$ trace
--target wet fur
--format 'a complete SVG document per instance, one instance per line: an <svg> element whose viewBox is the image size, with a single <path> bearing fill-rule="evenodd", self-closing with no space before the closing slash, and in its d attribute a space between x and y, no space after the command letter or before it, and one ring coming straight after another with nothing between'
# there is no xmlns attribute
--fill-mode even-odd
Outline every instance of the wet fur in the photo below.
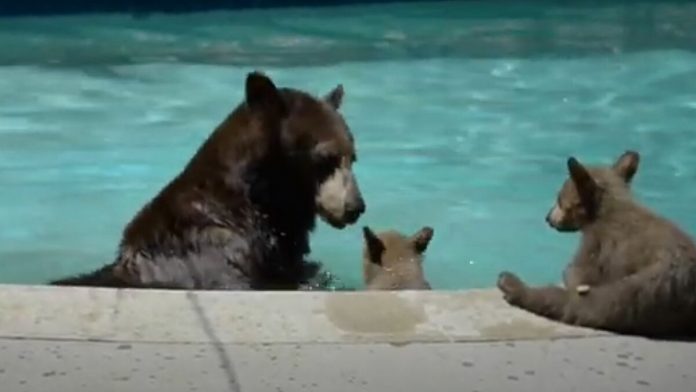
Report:
<svg viewBox="0 0 696 392"><path fill-rule="evenodd" d="M690 237L674 224L646 208L633 199L630 190L630 182L638 167L638 153L626 152L612 167L586 168L571 157L568 163L571 176L559 193L558 204L563 207L555 212L556 219L547 219L560 231L582 231L581 242L574 258L564 273L565 288L553 286L530 287L512 273L504 272L499 278L498 285L509 303L536 314L572 325L601 329L618 333L666 338L693 337L696 333L696 247ZM590 286L590 290L580 294L575 288L584 285Z"/></svg>
<svg viewBox="0 0 696 392"><path fill-rule="evenodd" d="M340 86L322 100L301 91L287 88L278 90L266 76L255 72L247 76L246 98L217 128L202 145L181 173L144 206L125 228L115 262L93 272L53 281L53 285L68 285L181 289L296 289L316 275L319 264L306 262L304 258L309 252L309 233L313 230L318 209L316 200L318 187L343 162L354 162L355 156L352 135L336 110L340 105L343 90ZM351 217L340 223L349 225L365 210L362 204ZM356 205L363 202L357 194ZM321 154L314 151L321 144Z"/></svg>
<svg viewBox="0 0 696 392"><path fill-rule="evenodd" d="M363 251L363 271L364 283L367 290L430 290L431 286L425 277L422 265L424 260L424 253L433 235L433 229L429 227L424 227L411 237L396 231L386 231L375 234L369 227L363 227L363 235L365 243Z"/></svg>

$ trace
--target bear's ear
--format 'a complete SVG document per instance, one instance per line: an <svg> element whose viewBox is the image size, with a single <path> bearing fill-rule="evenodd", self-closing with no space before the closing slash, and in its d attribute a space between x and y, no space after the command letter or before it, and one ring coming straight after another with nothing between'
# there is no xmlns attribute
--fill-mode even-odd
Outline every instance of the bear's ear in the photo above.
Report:
<svg viewBox="0 0 696 392"><path fill-rule="evenodd" d="M254 71L247 75L245 86L245 97L247 105L252 111L282 117L287 116L287 108L278 90L269 77L258 71Z"/></svg>
<svg viewBox="0 0 696 392"><path fill-rule="evenodd" d="M639 152L631 151L630 150L623 153L617 160L613 165L613 168L617 174L618 174L623 178L626 183L630 183L638 169L640 158Z"/></svg>
<svg viewBox="0 0 696 392"><path fill-rule="evenodd" d="M368 255L371 263L376 264L381 266L382 262L382 255L385 249L384 245L382 242L374 233L369 227L365 226L363 229L363 233L367 250L368 250Z"/></svg>
<svg viewBox="0 0 696 392"><path fill-rule="evenodd" d="M433 228L426 226L421 228L417 233L413 235L411 240L415 248L418 253L423 253L427 248L433 236L434 232Z"/></svg>
<svg viewBox="0 0 696 392"><path fill-rule="evenodd" d="M570 176L578 192L581 201L588 210L590 212L595 212L597 205L597 199L599 188L597 184L585 167L573 157L569 157L567 164Z"/></svg>
<svg viewBox="0 0 696 392"><path fill-rule="evenodd" d="M338 110L342 103L344 95L344 91L343 87L340 83L330 92L324 96L324 100L335 109Z"/></svg>

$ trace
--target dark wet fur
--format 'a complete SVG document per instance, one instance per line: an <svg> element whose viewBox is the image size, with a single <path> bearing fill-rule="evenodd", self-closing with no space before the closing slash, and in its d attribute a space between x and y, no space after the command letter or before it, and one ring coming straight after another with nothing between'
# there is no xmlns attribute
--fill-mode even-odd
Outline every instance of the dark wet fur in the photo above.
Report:
<svg viewBox="0 0 696 392"><path fill-rule="evenodd" d="M115 262L93 272L51 281L56 285L186 289L296 289L311 280L319 270L319 264L305 262L304 258L309 252L309 233L314 229L317 210L315 199L318 186L336 167L338 160L355 155L349 130L336 114L328 115L320 100L298 90L280 88L278 97L269 96L268 90L276 91L273 84L250 87L247 79L247 100L240 104L218 127L203 144L181 173L161 190L133 219L124 230ZM311 152L316 144L329 141L334 148L324 161L318 162Z"/></svg>
<svg viewBox="0 0 696 392"><path fill-rule="evenodd" d="M56 285L79 286L87 285L105 287L115 287L115 288L127 286L127 284L113 275L113 265L109 264L102 267L98 270L52 281L51 284Z"/></svg>
<svg viewBox="0 0 696 392"><path fill-rule="evenodd" d="M584 168L575 159L568 160L572 178L565 184L559 196L559 203L565 204L567 221L560 224L566 227L576 226L582 233L581 243L574 258L565 271L565 288L553 286L530 287L509 271L500 275L499 285L509 303L536 314L572 325L601 329L618 333L659 338L680 339L696 337L696 247L690 237L674 224L644 207L632 198L629 185L638 163L638 154L633 155L633 171L620 170L623 157L611 168ZM583 283L591 287L584 295L574 289ZM571 211L578 208L585 211Z"/></svg>

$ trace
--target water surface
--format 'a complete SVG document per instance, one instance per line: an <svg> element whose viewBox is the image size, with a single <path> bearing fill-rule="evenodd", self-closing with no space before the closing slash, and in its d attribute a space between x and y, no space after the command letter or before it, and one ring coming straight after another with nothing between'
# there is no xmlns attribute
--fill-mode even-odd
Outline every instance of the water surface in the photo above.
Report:
<svg viewBox="0 0 696 392"><path fill-rule="evenodd" d="M299 87L321 95L342 82L346 91L344 113L357 138L359 162L356 168L369 209L358 225L338 232L321 223L312 242L315 255L348 285L360 285L361 225L414 232L424 224L436 228L425 268L434 287L450 289L492 286L498 271L511 268L533 283L555 281L574 251L578 236L553 232L543 220L565 175L565 161L571 153L586 162L609 163L630 147L644 156L634 186L639 199L696 234L696 6L675 3L587 6L516 5L473 2L438 3L205 13L174 16L91 15L75 17L0 19L0 220L0 282L37 283L66 274L89 270L112 260L122 228L138 209L179 171L208 134L242 98L244 75L253 68L264 69L281 85Z"/></svg>

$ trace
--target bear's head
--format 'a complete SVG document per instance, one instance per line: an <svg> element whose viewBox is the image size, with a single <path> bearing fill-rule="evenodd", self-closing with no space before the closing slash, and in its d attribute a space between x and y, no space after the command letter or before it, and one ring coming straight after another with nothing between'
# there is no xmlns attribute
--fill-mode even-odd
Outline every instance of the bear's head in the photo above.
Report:
<svg viewBox="0 0 696 392"><path fill-rule="evenodd" d="M422 265L424 258L424 254L432 238L434 231L429 227L424 227L414 234L409 236L400 233L396 231L386 231L375 234L369 227L363 227L363 233L365 244L363 252L363 276L365 285L368 290L430 290L430 285L424 275Z"/></svg>
<svg viewBox="0 0 696 392"><path fill-rule="evenodd" d="M317 213L325 221L335 228L341 228L356 222L366 209L357 181L352 169L357 157L354 140L348 125L338 110L341 106L344 94L343 86L339 85L323 97L315 97L302 91L288 88L277 88L269 77L259 72L252 72L246 78L246 104L248 109L265 123L264 127L269 131L274 133L275 141L279 147L273 153L283 157L281 161L287 178L283 181L288 182L287 193L298 192L300 188L311 190ZM277 195L277 197L292 197L288 195Z"/></svg>
<svg viewBox="0 0 696 392"><path fill-rule="evenodd" d="M626 151L611 166L584 167L575 157L570 157L567 162L569 177L564 183L558 194L556 203L547 214L546 221L552 227L561 232L570 232L577 231L597 220L602 214L603 210L617 202L621 203L631 198L630 191L631 182L638 168L640 157L636 151Z"/></svg>

